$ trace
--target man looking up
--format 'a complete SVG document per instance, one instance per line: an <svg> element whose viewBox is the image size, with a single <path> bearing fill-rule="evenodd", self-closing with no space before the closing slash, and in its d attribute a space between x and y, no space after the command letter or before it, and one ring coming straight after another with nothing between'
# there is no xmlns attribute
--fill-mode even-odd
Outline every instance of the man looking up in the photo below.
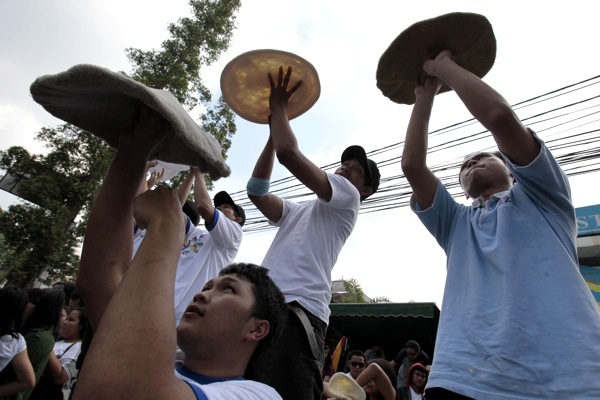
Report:
<svg viewBox="0 0 600 400"><path fill-rule="evenodd" d="M414 192L410 206L447 254L447 275L432 367L426 390L426 399L519 399L598 398L600 386L600 311L579 271L576 246L577 227L567 177L542 141L522 124L504 98L479 78L457 64L447 50L424 62L425 81L415 88L416 99L407 130L401 167ZM492 135L501 153L502 159L488 152L468 156L460 172L460 182L467 195L475 200L471 207L458 204L426 164L428 125L435 96L443 82L452 88L470 112Z"/></svg>
<svg viewBox="0 0 600 400"><path fill-rule="evenodd" d="M257 382L246 381L242 377L249 363L277 336L285 317L284 298L262 267L244 264L235 264L221 271L220 276L208 281L186 309L179 325L175 330L174 283L184 235L185 218L181 210L181 204L174 191L161 187L144 193L134 200L145 169L146 160L151 151L167 134L164 120L152 110L145 110L138 122L121 134L117 153L108 171L91 211L84 241L77 283L85 302L95 334L74 392L74 399L234 399L239 400L281 399L274 390ZM134 216L139 227L148 231L132 261L132 253ZM182 364L175 369L175 351L177 343L185 355Z"/></svg>
<svg viewBox="0 0 600 400"><path fill-rule="evenodd" d="M270 136L257 162L247 188L248 197L273 225L279 229L263 261L263 265L269 269L269 274L282 290L290 309L288 321L281 339L259 359L252 373L255 379L273 386L286 399L320 399L323 388L321 374L322 349L330 312L329 307L331 296L331 273L341 249L355 226L361 202L378 190L380 175L376 163L368 159L363 148L359 146L350 146L342 154L340 167L332 174L322 171L300 151L296 138L289 124L286 108L290 97L301 86L301 81L288 90L292 69L288 68L285 78L281 66L276 84L269 73L269 80L271 85L270 104ZM275 156L301 182L316 194L317 199L300 204L285 200L269 192L269 183Z"/></svg>

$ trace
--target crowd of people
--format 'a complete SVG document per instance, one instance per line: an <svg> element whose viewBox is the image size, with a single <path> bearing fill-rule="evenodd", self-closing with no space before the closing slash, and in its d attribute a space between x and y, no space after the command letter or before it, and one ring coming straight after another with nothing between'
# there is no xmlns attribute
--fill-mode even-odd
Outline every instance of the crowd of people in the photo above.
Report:
<svg viewBox="0 0 600 400"><path fill-rule="evenodd" d="M0 396L13 399L55 398L94 399L299 399L344 398L331 392L330 379L335 375L324 345L331 295L331 273L341 249L355 227L361 202L379 190L380 171L362 147L354 145L344 149L336 173L325 173L301 152L287 115L287 103L302 86L301 80L293 84L293 70L280 68L275 76L269 74L270 92L269 136L247 184L247 196L278 231L261 265L233 263L242 239L245 212L225 191L210 198L201 171L193 167L180 187L173 190L156 184L157 174L147 176L149 155L170 132L165 120L154 110L140 106L134 123L121 132L118 149L90 212L77 278L77 290L65 282L60 289L1 289ZM407 129L402 159L403 171L413 190L411 207L447 254L447 278L435 350L431 361L414 340L388 361L381 348L350 352L344 366L368 399L473 399L596 398L600 390L600 312L577 269L576 226L567 178L539 137L524 126L501 95L455 61L451 52L446 50L423 62L423 79L415 87L416 100ZM474 200L470 207L457 203L426 164L428 124L435 96L445 82L496 140L499 151L467 155L458 176L466 195ZM270 176L276 160L317 196L315 200L299 204L270 193ZM187 202L193 185L193 202ZM197 226L202 217L205 229Z"/></svg>
<svg viewBox="0 0 600 400"><path fill-rule="evenodd" d="M418 342L414 340L409 340L404 348L399 351L394 357L388 360L383 357L369 357L370 350L374 347L364 350L348 350L345 356L346 362L336 368L339 372L343 372L351 379L357 382L363 389L368 400L424 400L425 387L431 366L430 359L426 353L422 351ZM333 354L326 345L322 373L324 391L321 400L341 398L329 388L330 379L336 372L332 365ZM383 354L382 346L373 346L378 348L376 353Z"/></svg>
<svg viewBox="0 0 600 400"><path fill-rule="evenodd" d="M1 317L0 358L0 399L67 400L76 381L79 368L83 360L82 345L84 341L89 344L91 334L83 301L75 288L75 282L62 282L51 288L33 288L25 290L14 287L5 287L0 289L0 313Z"/></svg>

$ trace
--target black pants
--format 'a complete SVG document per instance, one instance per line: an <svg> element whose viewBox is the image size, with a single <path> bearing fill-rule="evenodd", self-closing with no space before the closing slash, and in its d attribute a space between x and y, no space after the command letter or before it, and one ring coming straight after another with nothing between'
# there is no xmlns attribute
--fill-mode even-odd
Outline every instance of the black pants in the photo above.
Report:
<svg viewBox="0 0 600 400"><path fill-rule="evenodd" d="M309 343L304 327L294 312L290 310L288 314L288 320L279 339L268 349L258 359L248 377L273 387L281 396L285 400L320 400L323 388L321 372L323 346L326 330L326 324L322 321L308 312L305 312L311 324L320 350L320 354L314 355Z"/></svg>

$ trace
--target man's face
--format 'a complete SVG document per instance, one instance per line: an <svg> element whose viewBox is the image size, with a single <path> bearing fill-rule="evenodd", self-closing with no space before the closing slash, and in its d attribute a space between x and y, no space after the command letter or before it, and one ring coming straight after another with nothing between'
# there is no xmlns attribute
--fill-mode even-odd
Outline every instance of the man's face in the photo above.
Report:
<svg viewBox="0 0 600 400"><path fill-rule="evenodd" d="M503 160L490 153L483 152L477 154L462 163L459 175L459 180L464 190L469 197L473 198L477 198L481 195L483 191L489 188L501 188L506 191L511 185L512 177L508 168Z"/></svg>
<svg viewBox="0 0 600 400"><path fill-rule="evenodd" d="M364 371L365 367L365 361L363 357L361 356L353 355L348 362L349 370L351 376L355 379Z"/></svg>
<svg viewBox="0 0 600 400"><path fill-rule="evenodd" d="M350 159L352 160L347 160L342 163L341 166L336 169L335 174L343 176L351 182L357 189L362 196L370 194L372 190L369 186L366 186L365 181L366 173L364 168L356 159Z"/></svg>
<svg viewBox="0 0 600 400"><path fill-rule="evenodd" d="M413 373L411 381L411 384L417 388L421 390L424 388L427 382L427 375L426 373L422 371L417 369Z"/></svg>
<svg viewBox="0 0 600 400"><path fill-rule="evenodd" d="M419 352L415 349L411 348L407 348L406 353L407 357L412 361L414 362L417 357Z"/></svg>
<svg viewBox="0 0 600 400"><path fill-rule="evenodd" d="M235 214L235 211L233 206L229 204L223 204L217 207L217 209L218 209L229 219L237 222L237 218Z"/></svg>
<svg viewBox="0 0 600 400"><path fill-rule="evenodd" d="M224 343L233 344L241 342L256 318L251 315L256 302L253 290L253 284L238 276L231 274L218 277L207 282L202 291L195 295L193 300L186 310L177 328L178 344L187 356L193 356L194 352L207 352L219 351L219 344Z"/></svg>

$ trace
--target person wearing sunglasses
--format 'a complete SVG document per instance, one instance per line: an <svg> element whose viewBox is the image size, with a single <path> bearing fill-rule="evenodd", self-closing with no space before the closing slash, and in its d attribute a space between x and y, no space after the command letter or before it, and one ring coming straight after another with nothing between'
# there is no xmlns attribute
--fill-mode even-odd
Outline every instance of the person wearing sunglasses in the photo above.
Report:
<svg viewBox="0 0 600 400"><path fill-rule="evenodd" d="M366 366L365 358L363 352L358 350L353 350L355 351L350 352L347 365L349 370L347 374L355 380L357 379L359 375L363 372Z"/></svg>

